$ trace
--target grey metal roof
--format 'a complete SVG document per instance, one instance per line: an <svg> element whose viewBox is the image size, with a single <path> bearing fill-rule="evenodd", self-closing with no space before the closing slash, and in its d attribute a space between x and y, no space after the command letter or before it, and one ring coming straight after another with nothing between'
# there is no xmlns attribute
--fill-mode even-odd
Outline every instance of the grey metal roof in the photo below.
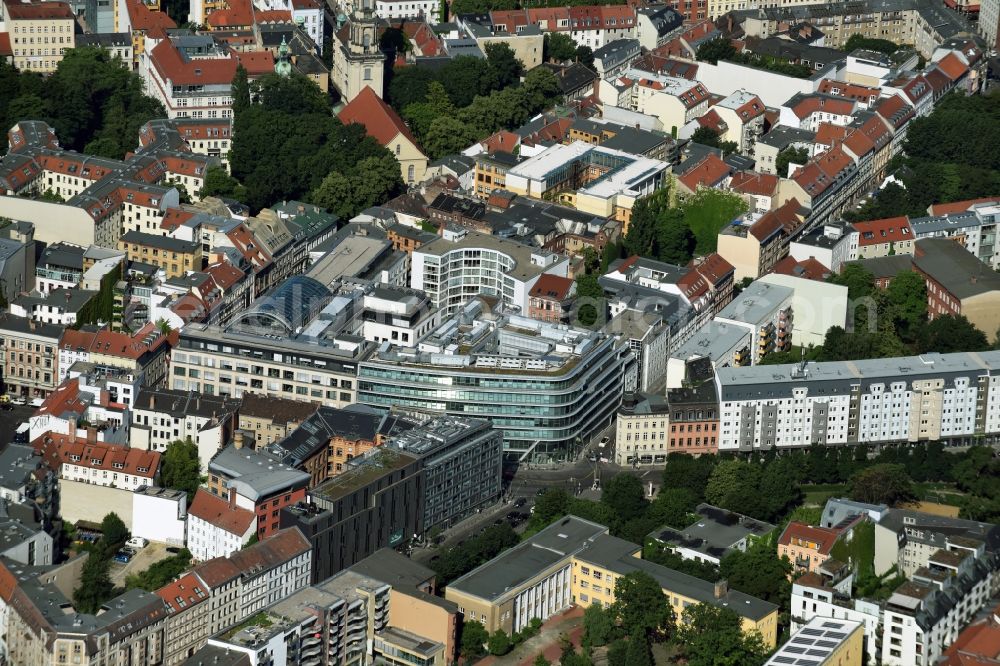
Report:
<svg viewBox="0 0 1000 666"><path fill-rule="evenodd" d="M718 314L717 318L739 321L755 324L759 323L773 312L781 303L794 295L794 290L788 287L758 281L753 283L744 290Z"/></svg>
<svg viewBox="0 0 1000 666"><path fill-rule="evenodd" d="M246 448L237 449L234 445L229 445L220 451L209 463L209 470L226 478L230 487L235 487L238 493L255 501L258 499L286 489L305 485L309 482L310 474L278 462L263 454Z"/></svg>
<svg viewBox="0 0 1000 666"><path fill-rule="evenodd" d="M745 339L750 342L751 332L748 328L723 322L711 321L696 332L694 336L683 344L669 355L673 358L686 360L695 357L703 356L715 361L726 354Z"/></svg>
<svg viewBox="0 0 1000 666"><path fill-rule="evenodd" d="M913 258L914 265L941 285L953 295L960 299L1000 290L1000 276L960 245L950 239L940 238L925 238L916 241L918 255Z"/></svg>
<svg viewBox="0 0 1000 666"><path fill-rule="evenodd" d="M715 584L668 568L650 561L638 558L632 555L640 546L609 535L602 535L595 539L575 555L576 558L622 575L641 570L653 577L663 589L697 601L731 609L741 616L757 621L777 611L778 607L771 603L734 590L728 590L718 598L715 593Z"/></svg>
<svg viewBox="0 0 1000 666"><path fill-rule="evenodd" d="M508 550L449 584L449 589L454 589L468 595L494 601L510 593L529 580L583 548L597 537L607 534L608 528L574 516L568 516L555 522L527 540Z"/></svg>
<svg viewBox="0 0 1000 666"><path fill-rule="evenodd" d="M649 536L661 542L697 551L714 558L720 559L730 552L740 542L750 536L761 537L773 531L777 526L704 503L695 508L699 519L681 530L665 527L653 532Z"/></svg>

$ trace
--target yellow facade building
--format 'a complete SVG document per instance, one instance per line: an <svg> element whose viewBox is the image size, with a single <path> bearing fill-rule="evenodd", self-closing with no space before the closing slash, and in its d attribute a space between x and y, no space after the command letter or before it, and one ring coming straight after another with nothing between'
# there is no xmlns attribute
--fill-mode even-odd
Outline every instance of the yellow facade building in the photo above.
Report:
<svg viewBox="0 0 1000 666"><path fill-rule="evenodd" d="M524 628L535 618L544 620L574 605L585 607L595 603L613 604L615 584L618 578L636 571L643 571L657 580L679 620L687 607L703 602L727 607L740 614L745 631L758 631L767 647L772 648L776 645L778 607L773 604L730 589L723 583L710 583L640 558L641 546L609 535L607 527L568 515L527 540L451 583L445 590L445 598L458 606L466 621L480 621L490 633L499 629L509 634Z"/></svg>
<svg viewBox="0 0 1000 666"><path fill-rule="evenodd" d="M5 15L0 17L5 20L13 54L13 65L20 70L47 74L55 71L66 50L74 48L75 44L74 32L75 20L73 12L69 4L63 2L19 3L0 4L0 11L5 10Z"/></svg>

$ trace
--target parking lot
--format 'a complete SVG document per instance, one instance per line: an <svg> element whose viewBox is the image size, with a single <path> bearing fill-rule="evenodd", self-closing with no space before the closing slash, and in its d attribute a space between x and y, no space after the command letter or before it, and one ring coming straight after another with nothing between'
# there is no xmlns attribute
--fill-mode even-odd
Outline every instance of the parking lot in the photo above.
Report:
<svg viewBox="0 0 1000 666"><path fill-rule="evenodd" d="M112 560L110 575L112 582L116 587L124 586L126 577L143 571L153 564L173 555L166 550L166 545L161 543L151 543L139 551L126 565Z"/></svg>

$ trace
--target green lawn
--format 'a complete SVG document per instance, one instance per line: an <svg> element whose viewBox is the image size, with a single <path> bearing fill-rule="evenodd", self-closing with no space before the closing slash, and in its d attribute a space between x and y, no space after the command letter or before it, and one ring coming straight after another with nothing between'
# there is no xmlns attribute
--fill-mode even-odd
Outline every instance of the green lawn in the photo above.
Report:
<svg viewBox="0 0 1000 666"><path fill-rule="evenodd" d="M802 488L804 495L804 500L803 504L806 506L813 505L824 505L827 499L831 497L842 497L846 496L847 490L847 484L804 484Z"/></svg>
<svg viewBox="0 0 1000 666"><path fill-rule="evenodd" d="M696 253L702 255L714 252L717 246L717 236L719 231L747 210L747 203L737 195L712 189L704 189L684 201L681 206L684 210L686 220L697 240Z"/></svg>

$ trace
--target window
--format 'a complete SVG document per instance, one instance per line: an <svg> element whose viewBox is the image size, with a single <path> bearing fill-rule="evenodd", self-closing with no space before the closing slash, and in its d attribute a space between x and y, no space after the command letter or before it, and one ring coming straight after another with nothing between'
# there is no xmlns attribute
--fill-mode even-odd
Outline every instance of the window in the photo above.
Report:
<svg viewBox="0 0 1000 666"><path fill-rule="evenodd" d="M364 67L364 75L363 79L367 81L372 80L372 71L370 67L366 67L365 69Z"/></svg>

